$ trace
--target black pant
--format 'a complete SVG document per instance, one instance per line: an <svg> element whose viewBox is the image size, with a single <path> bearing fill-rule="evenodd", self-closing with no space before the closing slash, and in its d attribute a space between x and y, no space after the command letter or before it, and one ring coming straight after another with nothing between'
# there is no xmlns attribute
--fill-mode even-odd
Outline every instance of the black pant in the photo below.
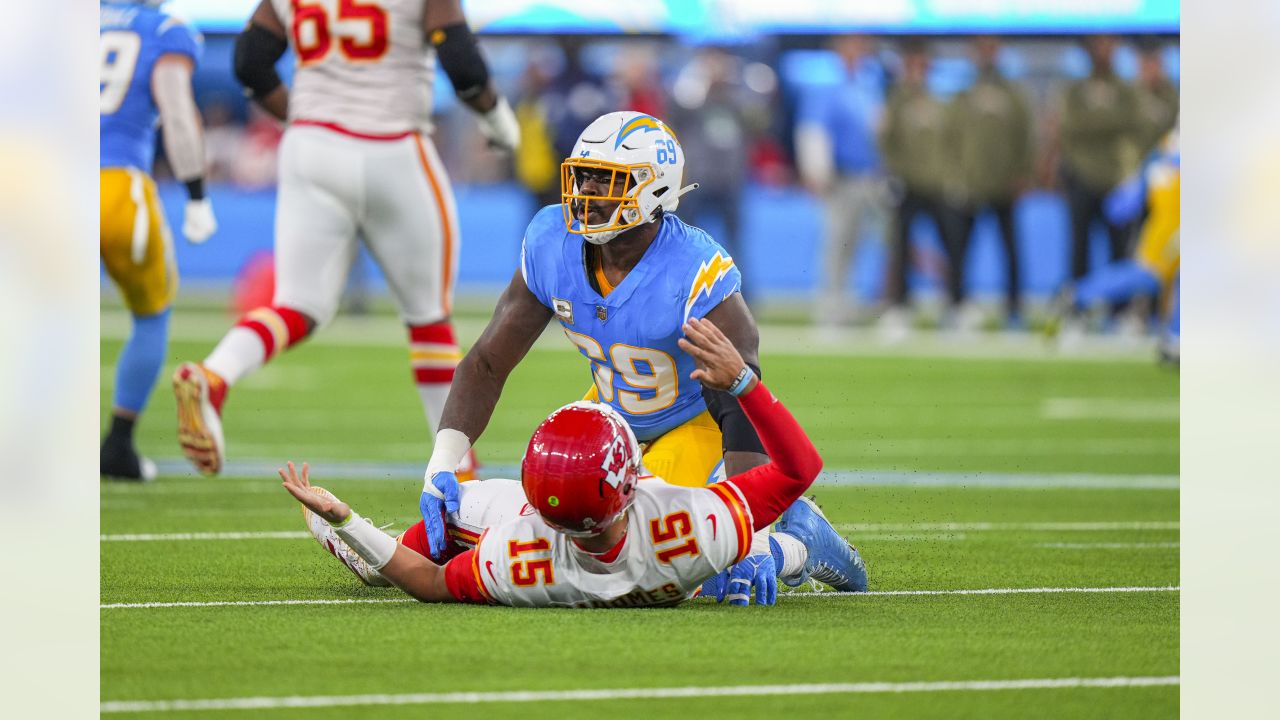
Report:
<svg viewBox="0 0 1280 720"><path fill-rule="evenodd" d="M948 292L953 302L962 298L961 271L957 269L962 265L963 255L957 256L953 216L940 200L931 194L923 193L907 187L895 211L893 237L894 241L889 267L887 295L891 304L899 306L908 304L909 298L907 277L910 265L911 240L910 235L911 223L921 214L931 219L937 228L944 249L948 256L950 269L947 278Z"/></svg>
<svg viewBox="0 0 1280 720"><path fill-rule="evenodd" d="M1089 237L1092 224L1095 219L1102 224L1108 233L1111 262L1121 261L1126 256L1130 230L1129 226L1115 226L1108 221L1101 207L1109 189L1100 190L1088 187L1068 173L1065 178L1065 187L1069 209L1072 235L1071 258L1071 274L1073 280L1079 280L1089 272Z"/></svg>
<svg viewBox="0 0 1280 720"><path fill-rule="evenodd" d="M1007 259L1006 294L1006 308L1010 317L1020 314L1020 296L1021 292L1018 245L1013 211L1014 199L991 201L984 205L966 205L953 207L953 222L954 248L950 251L955 279L955 285L959 287L961 294L957 301L963 299L965 261L976 221L982 212L989 211L995 215L999 226L1001 239Z"/></svg>

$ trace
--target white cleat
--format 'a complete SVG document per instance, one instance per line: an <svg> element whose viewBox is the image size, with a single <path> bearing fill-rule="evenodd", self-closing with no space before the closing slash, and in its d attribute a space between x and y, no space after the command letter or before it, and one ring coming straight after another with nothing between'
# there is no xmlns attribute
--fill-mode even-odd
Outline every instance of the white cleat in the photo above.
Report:
<svg viewBox="0 0 1280 720"><path fill-rule="evenodd" d="M334 528L325 520L304 507L302 507L303 516L308 529L320 545L336 558L364 583L369 586L380 587L390 586L390 582L383 577L341 539ZM313 486L309 489L316 494L336 502L337 498L332 493L321 487Z"/></svg>

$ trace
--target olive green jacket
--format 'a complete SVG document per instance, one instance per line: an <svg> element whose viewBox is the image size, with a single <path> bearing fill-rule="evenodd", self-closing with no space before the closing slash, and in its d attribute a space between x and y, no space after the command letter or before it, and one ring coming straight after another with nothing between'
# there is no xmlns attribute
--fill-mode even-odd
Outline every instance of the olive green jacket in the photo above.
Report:
<svg viewBox="0 0 1280 720"><path fill-rule="evenodd" d="M887 169L902 180L908 189L936 196L942 194L947 185L954 182L955 175L946 150L947 134L947 105L925 89L900 84L891 91L887 101L883 129L880 139L880 146Z"/></svg>
<svg viewBox="0 0 1280 720"><path fill-rule="evenodd" d="M1061 125L1061 150L1064 169L1087 188L1097 192L1110 190L1138 167L1140 159L1141 131L1138 121L1138 97L1135 87L1110 73L1096 74L1070 84L1065 91Z"/></svg>
<svg viewBox="0 0 1280 720"><path fill-rule="evenodd" d="M947 151L953 159L953 167L965 200L975 205L1012 200L1032 173L1035 163L1032 114L1028 102L1015 84L993 71L981 74L971 87L953 98L949 110Z"/></svg>

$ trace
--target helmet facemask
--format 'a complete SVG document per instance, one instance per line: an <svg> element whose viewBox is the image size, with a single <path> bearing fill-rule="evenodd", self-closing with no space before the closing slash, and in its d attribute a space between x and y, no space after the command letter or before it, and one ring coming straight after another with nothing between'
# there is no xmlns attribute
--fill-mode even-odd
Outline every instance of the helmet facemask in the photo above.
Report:
<svg viewBox="0 0 1280 720"><path fill-rule="evenodd" d="M630 165L584 157L570 157L561 164L561 182L562 208L569 233L583 235L587 241L597 245L607 243L623 231L653 220L639 207L639 193L656 179L656 172L650 164L644 163ZM598 184L606 187L606 195L589 195L582 192L583 176L590 173L599 174L602 179ZM588 224L591 212L608 203L617 203L608 219L597 224ZM608 181L602 180L607 173Z"/></svg>

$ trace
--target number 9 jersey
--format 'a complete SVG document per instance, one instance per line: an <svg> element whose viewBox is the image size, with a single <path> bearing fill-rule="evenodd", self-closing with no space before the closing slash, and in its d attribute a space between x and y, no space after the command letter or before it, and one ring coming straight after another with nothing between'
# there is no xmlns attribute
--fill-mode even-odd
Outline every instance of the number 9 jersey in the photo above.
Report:
<svg viewBox="0 0 1280 720"><path fill-rule="evenodd" d="M155 137L159 114L151 93L151 76L154 65L163 55L176 54L187 56L198 64L202 48L201 36L174 17L155 9L134 3L103 2L100 7L100 168L133 168L149 173L154 159Z"/></svg>
<svg viewBox="0 0 1280 720"><path fill-rule="evenodd" d="M695 367L693 359L677 347L684 322L690 317L701 318L741 287L741 276L732 259L704 230L685 224L672 213L661 216L659 232L638 263L615 288L602 295L589 281L584 237L567 231L560 204L545 207L534 216L523 239L521 270L526 285L542 304L552 310L567 336L591 362L598 399L621 413L641 443L650 442L707 411L700 384L688 377Z"/></svg>

